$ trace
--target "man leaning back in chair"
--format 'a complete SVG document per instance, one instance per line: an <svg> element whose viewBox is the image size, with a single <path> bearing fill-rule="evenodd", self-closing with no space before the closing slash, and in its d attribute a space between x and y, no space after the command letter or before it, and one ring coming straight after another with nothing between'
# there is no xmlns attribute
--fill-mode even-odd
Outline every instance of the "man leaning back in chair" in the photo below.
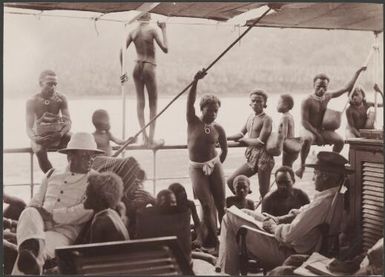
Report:
<svg viewBox="0 0 385 277"><path fill-rule="evenodd" d="M24 210L20 216L17 228L17 238L19 254L13 270L12 275L30 274L37 275L42 274L42 268L46 260L51 259L55 257L55 248L61 246L66 246L72 244L77 237L83 225L91 218L93 211L85 209L83 204L87 185L87 176L92 172L91 167L93 156L97 153L103 153L103 151L97 149L95 140L91 134L85 133L74 133L66 148L57 151L67 155L68 165L66 169L62 170L55 170L51 169L46 175L43 180L39 190L34 196L29 204Z"/></svg>
<svg viewBox="0 0 385 277"><path fill-rule="evenodd" d="M316 163L305 165L314 168L314 184L317 191L311 203L300 208L292 210L286 215L278 217L268 216L263 223L263 228L267 231L261 230L256 230L248 233L246 237L246 243L247 251L257 259L264 268L272 268L282 264L287 257L294 253L307 254L317 251L322 234L320 226L326 221L334 196L339 191L339 187L344 181L348 172L344 165L349 161L336 152L319 152ZM236 238L239 228L243 225L248 225L255 228L253 225L241 217L229 212L227 212L222 221L221 232L221 237L226 240L226 249L218 251L225 256L218 259L223 261L221 267L222 272L232 275L236 275L240 273L239 247Z"/></svg>

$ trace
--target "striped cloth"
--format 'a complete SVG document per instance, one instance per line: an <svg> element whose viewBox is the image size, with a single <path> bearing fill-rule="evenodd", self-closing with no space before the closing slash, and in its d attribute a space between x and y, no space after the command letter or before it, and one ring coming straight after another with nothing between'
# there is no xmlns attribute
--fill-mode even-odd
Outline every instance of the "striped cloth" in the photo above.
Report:
<svg viewBox="0 0 385 277"><path fill-rule="evenodd" d="M133 200L135 191L139 189L143 189L143 185L142 183L145 178L145 172L141 168L139 164L134 157L121 158L117 158L104 156L97 156L92 164L92 168L100 172L111 171L120 176L123 182L124 187L124 191L123 200Z"/></svg>

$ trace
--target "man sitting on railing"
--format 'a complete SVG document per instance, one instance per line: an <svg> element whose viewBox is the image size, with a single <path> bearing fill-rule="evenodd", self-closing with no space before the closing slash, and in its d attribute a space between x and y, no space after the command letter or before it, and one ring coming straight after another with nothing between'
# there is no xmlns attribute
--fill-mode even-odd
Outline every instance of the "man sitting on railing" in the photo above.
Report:
<svg viewBox="0 0 385 277"><path fill-rule="evenodd" d="M26 108L26 128L27 134L31 140L32 151L36 154L41 170L45 173L53 167L48 159L47 152L49 148L61 149L65 147L70 139L69 131L71 127L71 121L67 101L64 95L59 93L56 91L57 81L56 73L51 70L45 70L40 74L39 81L41 92L35 95L27 101Z"/></svg>
<svg viewBox="0 0 385 277"><path fill-rule="evenodd" d="M247 235L246 240L247 251L259 260L264 267L274 267L282 264L288 256L296 253L303 254L308 254L315 251L318 245L322 235L320 225L326 222L329 214L329 210L332 205L334 197L345 179L346 170L344 165L348 162L344 157L337 153L329 152L320 152L317 156L317 162L309 167L314 167L314 179L315 187L318 192L311 203L298 209L291 210L289 214L280 217L268 216L263 220L263 227L268 233L262 230L255 231ZM236 240L236 235L241 225L247 225L255 228L255 225L240 216L233 213L227 212L222 221L220 239L221 243L219 251L220 255L218 259L221 262L218 264L225 273L232 275L240 274L240 265L238 244ZM262 214L259 218L263 218Z"/></svg>
<svg viewBox="0 0 385 277"><path fill-rule="evenodd" d="M88 175L92 172L91 167L93 156L97 153L102 153L103 151L97 149L95 141L92 135L87 133L75 133L68 144L67 148L57 151L61 153L67 154L68 166L63 170L59 170L51 169L44 178L37 194L35 194L28 206L24 210L20 216L17 228L17 239L19 254L12 273L13 275L28 274L41 274L43 266L46 260L51 259L55 257L55 248L59 246L64 246L72 244L78 235L84 223L90 219L92 215L92 210L86 210L83 205L87 184Z"/></svg>

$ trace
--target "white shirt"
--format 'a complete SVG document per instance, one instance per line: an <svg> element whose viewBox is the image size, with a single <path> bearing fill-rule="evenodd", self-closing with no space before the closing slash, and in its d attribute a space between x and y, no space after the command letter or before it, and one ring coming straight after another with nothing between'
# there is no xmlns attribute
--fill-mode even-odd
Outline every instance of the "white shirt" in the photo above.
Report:
<svg viewBox="0 0 385 277"><path fill-rule="evenodd" d="M45 176L38 192L32 199L29 206L38 206L42 207L52 214L54 222L50 224L45 221L47 230L51 230L59 232L72 239L76 239L82 226L78 225L84 223L92 217L93 211L84 209L83 203L87 186L87 179L89 174L96 171L91 170L88 174L71 173L68 166L64 171L55 170L49 178Z"/></svg>
<svg viewBox="0 0 385 277"><path fill-rule="evenodd" d="M279 224L276 229L274 234L277 240L294 249L298 253L308 253L314 250L322 235L320 229L318 228L320 224L324 223L329 212L334 195L338 192L339 187L334 187L321 192L317 192L314 196L313 201L297 210L298 209L290 211L290 213L298 214L290 224Z"/></svg>

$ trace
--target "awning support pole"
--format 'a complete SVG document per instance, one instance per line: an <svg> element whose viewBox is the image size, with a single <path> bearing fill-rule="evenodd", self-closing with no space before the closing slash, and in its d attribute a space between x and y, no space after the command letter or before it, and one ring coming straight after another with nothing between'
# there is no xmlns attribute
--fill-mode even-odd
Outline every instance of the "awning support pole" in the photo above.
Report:
<svg viewBox="0 0 385 277"><path fill-rule="evenodd" d="M378 33L376 32L374 32L375 37L374 46L374 68L373 73L374 71L374 77L373 80L375 81L373 82L378 84L379 80L379 75L378 77L379 69L379 61L380 57L378 39ZM377 120L377 114L378 104L377 91L375 91L374 94L374 118L375 116L374 126L376 126Z"/></svg>

